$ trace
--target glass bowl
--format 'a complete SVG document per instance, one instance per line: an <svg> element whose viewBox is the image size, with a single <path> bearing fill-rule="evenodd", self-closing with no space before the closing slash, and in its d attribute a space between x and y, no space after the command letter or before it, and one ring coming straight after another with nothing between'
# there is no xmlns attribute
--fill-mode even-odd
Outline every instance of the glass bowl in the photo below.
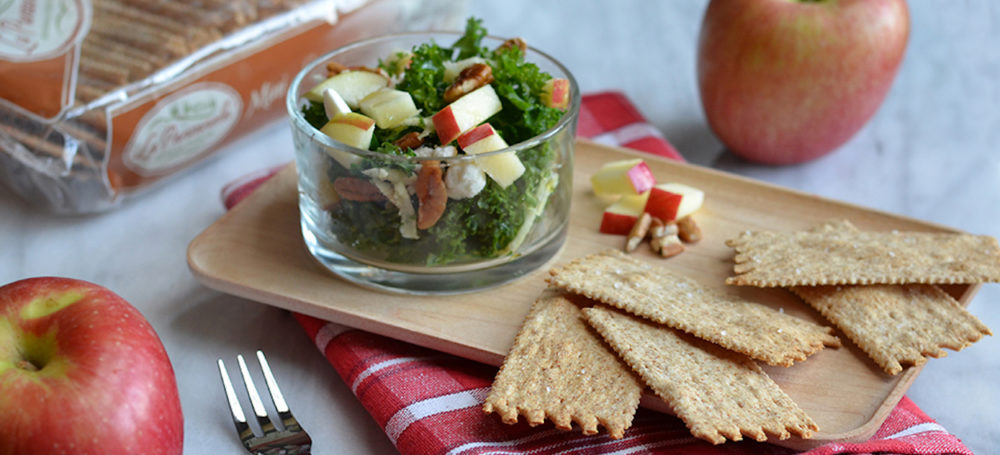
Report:
<svg viewBox="0 0 1000 455"><path fill-rule="evenodd" d="M572 74L556 60L529 46L524 59L556 78L568 79L570 88L569 104L559 121L544 133L494 152L431 158L384 154L356 148L331 138L310 124L301 110L308 104L304 94L327 77L327 63L333 61L346 66L375 66L380 60L430 41L449 47L462 34L442 32L424 32L386 36L354 43L330 52L305 66L291 83L286 101L292 127L296 161L302 234L308 251L321 264L340 277L368 287L408 294L449 294L474 291L506 283L540 268L559 252L566 239L571 198L574 139L581 97ZM414 216L426 206L438 205L442 199L417 194L422 167L437 164L445 183L461 180L462 173L472 168L487 176L484 189L472 197L453 198L451 185L442 216L430 227L414 229ZM482 163L514 154L524 167L524 173L504 187L482 172ZM383 194L367 201L352 192L349 183L368 180ZM485 37L481 45L492 49L505 42L501 38ZM420 112L424 118L436 113ZM460 177L448 178L450 171Z"/></svg>

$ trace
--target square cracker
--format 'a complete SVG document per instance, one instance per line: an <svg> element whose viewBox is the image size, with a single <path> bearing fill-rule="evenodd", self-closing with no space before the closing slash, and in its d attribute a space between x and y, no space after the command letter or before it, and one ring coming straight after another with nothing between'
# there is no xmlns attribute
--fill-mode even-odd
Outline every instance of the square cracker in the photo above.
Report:
<svg viewBox="0 0 1000 455"><path fill-rule="evenodd" d="M640 399L642 385L631 371L587 325L579 308L565 297L548 291L534 303L497 375L484 404L484 412L499 414L504 422L510 424L517 423L519 415L524 415L531 426L542 424L547 416L559 429L571 430L571 422L576 422L585 434L596 434L598 423L606 428L612 438L620 438L631 423Z"/></svg>
<svg viewBox="0 0 1000 455"><path fill-rule="evenodd" d="M671 329L603 306L583 309L588 321L658 395L669 404L677 416L683 420L693 435L716 444L724 443L727 438L738 442L743 434L763 442L770 434L784 440L794 434L808 439L819 427L757 364L747 357Z"/></svg>
<svg viewBox="0 0 1000 455"><path fill-rule="evenodd" d="M993 282L1000 281L1000 246L995 238L983 235L916 232L861 232L844 219L809 230L795 232L747 231L725 242L735 250L734 276L727 279L727 284L774 287L850 284L905 284L914 283L947 284Z"/></svg>
<svg viewBox="0 0 1000 455"><path fill-rule="evenodd" d="M990 329L949 295L935 285L873 285L869 286L831 286L795 287L790 289L838 327L885 371L894 376L906 366L924 364L929 357L940 357L946 355L942 348L959 350L987 335L992 335Z"/></svg>
<svg viewBox="0 0 1000 455"><path fill-rule="evenodd" d="M663 268L649 265L616 250L609 250L576 260L564 266L552 269L548 281L555 287L590 298L662 324L675 328L771 365L789 366L828 346L840 346L840 340L832 335L833 328L818 325L721 291L701 285L696 281L670 272Z"/></svg>

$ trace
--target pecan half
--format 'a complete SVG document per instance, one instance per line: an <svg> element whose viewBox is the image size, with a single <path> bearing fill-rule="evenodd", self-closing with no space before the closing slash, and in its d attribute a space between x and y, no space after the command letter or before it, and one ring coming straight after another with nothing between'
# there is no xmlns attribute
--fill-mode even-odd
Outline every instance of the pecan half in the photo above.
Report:
<svg viewBox="0 0 1000 455"><path fill-rule="evenodd" d="M447 190L443 180L443 172L438 161L422 161L415 185L415 192L419 202L417 217L417 229L425 229L432 227L441 217L445 209L448 197Z"/></svg>
<svg viewBox="0 0 1000 455"><path fill-rule="evenodd" d="M333 188L342 199L360 202L378 202L387 200L385 196L370 180L356 177L339 177L333 181Z"/></svg>
<svg viewBox="0 0 1000 455"><path fill-rule="evenodd" d="M486 85L493 81L492 69L488 64L482 63L475 63L463 69L458 75L455 80L445 91L443 97L444 101L450 103L460 98L466 94Z"/></svg>

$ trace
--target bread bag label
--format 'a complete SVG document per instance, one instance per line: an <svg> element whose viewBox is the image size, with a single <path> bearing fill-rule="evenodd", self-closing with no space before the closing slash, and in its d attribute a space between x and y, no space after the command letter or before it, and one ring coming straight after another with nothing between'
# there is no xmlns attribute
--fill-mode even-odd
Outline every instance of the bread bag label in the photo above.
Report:
<svg viewBox="0 0 1000 455"><path fill-rule="evenodd" d="M190 86L159 101L140 121L124 150L124 159L127 166L136 172L145 175L152 175L171 170L186 163L217 145L226 137L241 117L243 104L240 94L228 85L216 82L204 82Z"/></svg>
<svg viewBox="0 0 1000 455"><path fill-rule="evenodd" d="M2 0L0 4L0 97L18 105L29 112L45 118L54 118L73 103L77 61L79 57L79 45L89 30L92 12L89 2L82 0Z"/></svg>

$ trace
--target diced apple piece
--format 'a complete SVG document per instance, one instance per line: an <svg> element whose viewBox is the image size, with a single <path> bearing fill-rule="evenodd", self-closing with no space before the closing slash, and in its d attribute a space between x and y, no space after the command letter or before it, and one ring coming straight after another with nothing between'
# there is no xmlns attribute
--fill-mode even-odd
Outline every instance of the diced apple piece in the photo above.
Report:
<svg viewBox="0 0 1000 455"><path fill-rule="evenodd" d="M339 73L318 84L308 91L304 96L311 101L323 102L323 94L326 89L332 88L340 95L351 109L356 109L361 99L381 88L389 86L390 80L385 76L374 72L359 70L348 70Z"/></svg>
<svg viewBox="0 0 1000 455"><path fill-rule="evenodd" d="M666 222L674 221L677 217L678 208L683 198L683 194L674 193L657 187L653 187L650 192L644 211L649 213L654 217Z"/></svg>
<svg viewBox="0 0 1000 455"><path fill-rule="evenodd" d="M675 219L680 219L692 214L700 208L704 201L704 191L681 183L666 183L655 186L660 190L682 195L681 201L676 210Z"/></svg>
<svg viewBox="0 0 1000 455"><path fill-rule="evenodd" d="M651 171L642 159L628 159L608 163L601 167L591 178L592 187L596 195L601 196L630 195L640 194L647 191L655 185L655 179Z"/></svg>
<svg viewBox="0 0 1000 455"><path fill-rule="evenodd" d="M331 138L353 147L368 150L375 128L375 121L361 114L352 112L337 115L319 130ZM360 161L360 156L341 150L331 149L327 152L344 167L348 169L354 164Z"/></svg>
<svg viewBox="0 0 1000 455"><path fill-rule="evenodd" d="M327 88L323 93L323 99L324 109L328 119L332 119L338 114L345 114L351 112L349 107L341 96L332 88Z"/></svg>
<svg viewBox="0 0 1000 455"><path fill-rule="evenodd" d="M362 113L374 119L378 128L393 128L418 115L418 111L410 94L406 92L389 88L382 88L370 94L360 101L359 106Z"/></svg>
<svg viewBox="0 0 1000 455"><path fill-rule="evenodd" d="M411 51L397 51L386 61L385 66L389 73L393 75L397 75L402 73L411 66L413 55Z"/></svg>
<svg viewBox="0 0 1000 455"><path fill-rule="evenodd" d="M486 60L481 57L470 57L465 59L453 62L449 61L444 62L444 71L443 80L449 83L453 82L461 71L470 66L477 63L487 63Z"/></svg>
<svg viewBox="0 0 1000 455"><path fill-rule="evenodd" d="M482 157L477 160L481 169L502 187L505 188L515 181L524 173L525 168L514 152L505 152ZM496 151L509 146L488 122L470 130L457 138L459 146L468 154L481 154Z"/></svg>
<svg viewBox="0 0 1000 455"><path fill-rule="evenodd" d="M668 183L657 185L651 190L644 211L665 222L673 221L688 216L702 206L704 198L704 192L694 187L678 183Z"/></svg>
<svg viewBox="0 0 1000 455"><path fill-rule="evenodd" d="M487 84L465 95L448 105L433 116L432 120L441 144L446 145L468 130L480 124L501 110L501 102L492 86Z"/></svg>
<svg viewBox="0 0 1000 455"><path fill-rule="evenodd" d="M638 195L624 196L607 208L603 214L599 232L607 234L622 235L628 235L645 207L649 192Z"/></svg>
<svg viewBox="0 0 1000 455"><path fill-rule="evenodd" d="M543 85L542 101L546 106L559 109L565 109L568 107L570 90L569 80L564 78L551 78Z"/></svg>

